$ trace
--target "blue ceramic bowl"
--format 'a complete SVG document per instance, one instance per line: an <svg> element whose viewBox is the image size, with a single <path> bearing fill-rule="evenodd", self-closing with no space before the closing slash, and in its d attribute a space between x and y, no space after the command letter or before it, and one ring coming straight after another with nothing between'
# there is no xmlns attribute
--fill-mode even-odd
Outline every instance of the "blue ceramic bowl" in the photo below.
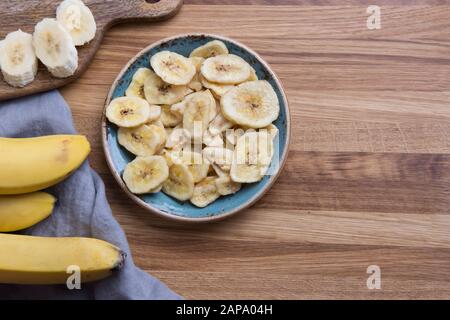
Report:
<svg viewBox="0 0 450 320"><path fill-rule="evenodd" d="M134 156L117 143L117 127L109 122L103 114L102 138L104 150L108 164L116 180L126 193L137 203L150 211L162 216L178 220L195 222L216 220L227 217L252 205L270 188L278 176L285 162L288 150L290 134L290 117L288 103L280 81L264 60L252 50L233 40L221 36L206 34L184 34L162 40L149 46L136 55L122 70L113 84L105 103L105 108L112 99L123 96L136 70L141 67L149 67L149 57L158 52L164 50L173 51L188 57L192 50L212 40L218 39L225 43L230 52L243 58L255 69L259 79L269 81L277 93L280 104L280 115L274 123L279 130L279 137L275 144L275 154L279 160L271 175L266 175L261 181L251 184L243 184L241 189L236 194L222 197L204 208L197 208L189 202L181 202L161 192L153 194L141 195L134 195L128 190L121 177L125 166L134 159Z"/></svg>

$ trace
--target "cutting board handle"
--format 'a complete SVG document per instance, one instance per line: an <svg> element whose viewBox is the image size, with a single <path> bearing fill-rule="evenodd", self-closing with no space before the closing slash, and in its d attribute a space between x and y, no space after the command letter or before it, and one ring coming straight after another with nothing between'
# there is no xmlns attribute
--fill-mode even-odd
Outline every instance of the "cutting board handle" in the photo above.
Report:
<svg viewBox="0 0 450 320"><path fill-rule="evenodd" d="M113 23L121 22L125 20L130 20L134 21L139 20L157 20L167 18L175 14L179 10L183 3L183 0L129 0L127 1L123 1L124 5L123 11L117 15L117 19L113 19Z"/></svg>

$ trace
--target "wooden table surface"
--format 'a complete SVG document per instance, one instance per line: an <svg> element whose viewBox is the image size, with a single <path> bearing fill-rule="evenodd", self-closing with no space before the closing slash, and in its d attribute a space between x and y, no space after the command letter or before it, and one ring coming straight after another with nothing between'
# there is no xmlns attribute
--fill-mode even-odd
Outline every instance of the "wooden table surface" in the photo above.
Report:
<svg viewBox="0 0 450 320"><path fill-rule="evenodd" d="M137 265L162 280L184 297L200 299L243 298L450 298L450 1L378 0L381 7L381 30L366 29L367 7L372 1L359 0L333 1L294 0L214 1L188 0L178 15L171 20L154 24L128 24L115 27L107 35L88 71L76 82L61 90L72 109L77 129L88 136L93 148L89 163L102 175L114 214L125 229ZM126 62L147 45L162 38L180 33L205 31L229 36L253 48L267 60L283 81L290 102L293 130L291 148L284 171L272 189L256 205L232 218L213 224L185 225L164 220L144 211L125 196L111 176L102 151L100 135L100 121L104 101L113 80ZM368 265L378 265L381 270L381 290L369 290L366 285Z"/></svg>

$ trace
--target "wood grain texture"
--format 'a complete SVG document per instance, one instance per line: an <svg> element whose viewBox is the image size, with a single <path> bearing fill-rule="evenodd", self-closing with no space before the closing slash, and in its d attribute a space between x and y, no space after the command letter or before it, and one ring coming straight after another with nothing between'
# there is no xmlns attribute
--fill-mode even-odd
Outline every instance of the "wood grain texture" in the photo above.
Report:
<svg viewBox="0 0 450 320"><path fill-rule="evenodd" d="M77 129L88 137L94 148L89 160L105 181L107 194L115 215L126 231L136 264L163 281L186 298L369 298L450 298L450 77L450 5L444 1L428 1L429 5L416 6L417 1L392 1L397 6L389 6L390 1L382 1L382 30L370 31L365 28L365 1L320 1L321 6L313 6L314 1L284 1L282 5L262 5L270 2L255 1L260 5L240 5L241 1L225 1L226 5L195 0L196 6L188 2L178 15L169 21L152 24L128 24L115 27L107 34L91 66L80 79L64 88L62 92L72 108ZM285 170L269 193L250 209L228 220L207 225L189 226L160 219L134 205L120 190L108 170L101 147L100 122L104 99L114 78L127 61L149 43L178 33L207 31L232 37L253 48L267 60L283 81L290 102L292 117L292 144ZM380 265L382 273L382 290L368 290L366 268L372 264Z"/></svg>
<svg viewBox="0 0 450 320"><path fill-rule="evenodd" d="M128 21L156 21L169 18L177 13L182 4L182 0L161 0L154 2L143 0L109 0L105 1L95 0L84 0L85 4L90 8L95 18L97 26L97 32L95 38L88 44L77 48L79 60L79 67L71 77L59 79L51 76L45 67L40 63L38 72L35 81L23 88L13 88L0 79L0 101L60 87L77 79L87 68L99 47L105 33L112 25ZM57 7L62 0L7 0L0 2L0 39L4 38L8 33L19 29L32 34L36 24L44 18L55 17Z"/></svg>

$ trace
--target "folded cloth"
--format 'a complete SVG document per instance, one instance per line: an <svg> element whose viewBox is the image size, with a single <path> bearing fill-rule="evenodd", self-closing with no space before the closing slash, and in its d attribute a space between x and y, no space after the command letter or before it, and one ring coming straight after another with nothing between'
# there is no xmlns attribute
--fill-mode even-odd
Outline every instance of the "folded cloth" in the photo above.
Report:
<svg viewBox="0 0 450 320"><path fill-rule="evenodd" d="M0 285L0 299L181 299L174 293L159 281L141 270L134 265L125 234L113 216L105 195L104 185L101 179L90 167L87 160L76 172L63 182L49 189L50 193L56 196L57 202L52 215L43 221L20 233L30 235L55 237L74 236L91 237L105 240L121 248L127 255L123 269L112 276L103 280L92 283L81 284L81 289L70 290L64 285ZM30 137L57 134L76 134L69 107L57 91L52 91L46 93L0 103L0 137Z"/></svg>

